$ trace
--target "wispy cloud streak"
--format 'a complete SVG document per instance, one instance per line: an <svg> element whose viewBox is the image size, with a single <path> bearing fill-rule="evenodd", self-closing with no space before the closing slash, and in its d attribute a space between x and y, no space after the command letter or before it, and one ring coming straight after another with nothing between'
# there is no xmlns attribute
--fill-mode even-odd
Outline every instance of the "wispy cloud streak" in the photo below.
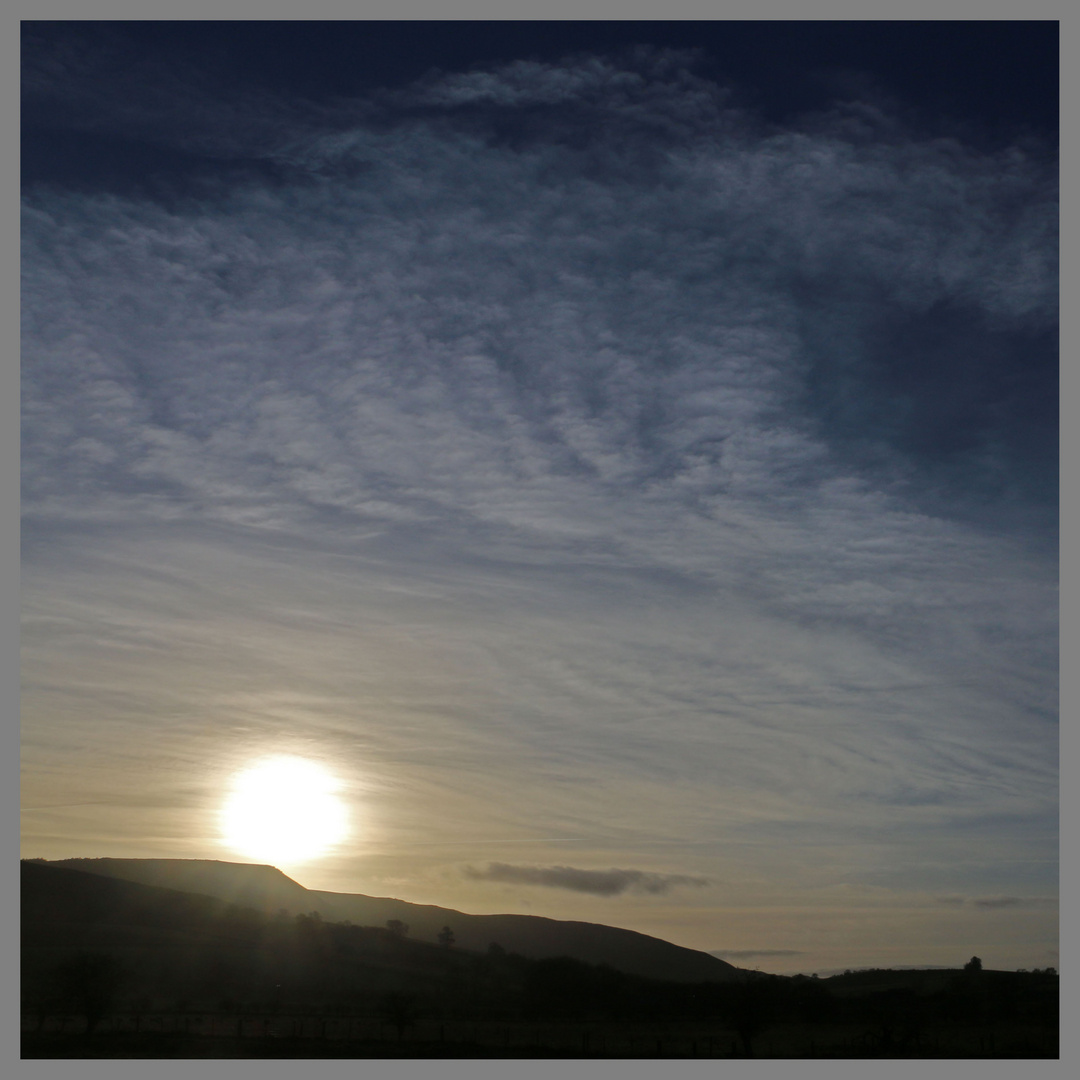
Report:
<svg viewBox="0 0 1080 1080"><path fill-rule="evenodd" d="M615 896L630 892L658 895L680 886L703 887L709 883L707 878L686 875L653 873L634 869L589 870L564 866L540 867L490 863L485 868L479 869L469 866L464 869L465 876L472 880L556 888L602 896Z"/></svg>
<svg viewBox="0 0 1080 1080"><path fill-rule="evenodd" d="M782 949L750 949L748 950L711 950L711 954L723 959L733 959L740 960L758 958L777 958L803 955L802 950Z"/></svg>

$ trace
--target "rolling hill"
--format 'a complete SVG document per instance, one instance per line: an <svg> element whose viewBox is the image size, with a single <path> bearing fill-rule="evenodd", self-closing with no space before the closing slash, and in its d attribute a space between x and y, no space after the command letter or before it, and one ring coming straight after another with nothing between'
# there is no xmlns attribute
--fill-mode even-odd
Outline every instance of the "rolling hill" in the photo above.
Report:
<svg viewBox="0 0 1080 1080"><path fill-rule="evenodd" d="M592 964L605 964L629 974L679 982L730 981L738 976L738 969L716 957L627 929L585 922L555 920L533 915L472 915L452 909L411 903L400 899L308 890L272 866L199 860L126 859L70 859L39 864L171 890L192 893L273 914L283 909L293 915L317 912L327 921L382 927L392 918L408 924L410 938L433 942L444 925L452 927L458 948L482 952L495 942L505 950L533 959L567 956Z"/></svg>

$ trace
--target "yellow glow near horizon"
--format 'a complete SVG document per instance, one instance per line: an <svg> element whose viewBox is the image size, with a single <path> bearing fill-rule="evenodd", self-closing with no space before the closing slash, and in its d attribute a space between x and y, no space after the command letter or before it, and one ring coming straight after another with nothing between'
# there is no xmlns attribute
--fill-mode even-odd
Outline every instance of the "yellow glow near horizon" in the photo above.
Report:
<svg viewBox="0 0 1080 1080"><path fill-rule="evenodd" d="M307 862L326 854L348 834L348 816L345 806L336 794L341 785L326 769L312 761L295 757L277 757L262 761L237 774L233 780L232 789L221 810L222 840L232 851L276 865Z"/></svg>

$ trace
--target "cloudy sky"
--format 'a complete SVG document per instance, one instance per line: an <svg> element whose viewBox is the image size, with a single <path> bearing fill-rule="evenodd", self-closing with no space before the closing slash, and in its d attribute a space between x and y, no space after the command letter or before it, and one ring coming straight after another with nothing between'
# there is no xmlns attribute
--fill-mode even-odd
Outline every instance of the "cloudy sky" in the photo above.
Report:
<svg viewBox="0 0 1080 1080"><path fill-rule="evenodd" d="M626 926L769 971L962 962L976 952L989 968L1057 965L1057 25L1051 24L23 24L23 441L22 819L24 855L227 858L218 815L232 775L267 754L321 761L340 779L352 829L330 856L282 869L304 884L484 912L522 912Z"/></svg>

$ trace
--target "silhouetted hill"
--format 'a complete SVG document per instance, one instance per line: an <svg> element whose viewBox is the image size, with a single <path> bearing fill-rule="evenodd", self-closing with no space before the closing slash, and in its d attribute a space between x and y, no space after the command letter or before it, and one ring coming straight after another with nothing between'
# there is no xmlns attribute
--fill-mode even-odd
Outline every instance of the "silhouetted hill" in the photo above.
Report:
<svg viewBox="0 0 1080 1080"><path fill-rule="evenodd" d="M21 927L24 942L45 942L53 945L79 937L79 929L95 926L154 927L169 931L185 930L229 917L236 909L218 898L77 871L45 863L25 861L21 863Z"/></svg>
<svg viewBox="0 0 1080 1080"><path fill-rule="evenodd" d="M410 938L433 943L444 926L452 927L458 948L483 952L493 942L507 950L532 959L567 956L592 964L606 964L625 973L680 982L727 981L737 977L738 969L716 957L636 932L600 924L555 920L533 915L473 915L439 906L414 904L400 899L308 890L273 867L202 860L76 859L39 864L206 895L271 914L283 909L294 915L317 911L326 921L350 921L358 925L383 926L392 918L408 924Z"/></svg>
<svg viewBox="0 0 1080 1080"><path fill-rule="evenodd" d="M312 906L326 917L369 925L384 925L388 919L398 919L410 925L410 937L433 942L444 925L452 926L458 947L482 952L493 942L507 950L532 959L567 956L593 964L607 964L618 970L651 978L685 982L722 981L735 977L737 969L718 958L633 931L606 925L514 914L474 915L436 906L414 904L396 899L311 891Z"/></svg>

